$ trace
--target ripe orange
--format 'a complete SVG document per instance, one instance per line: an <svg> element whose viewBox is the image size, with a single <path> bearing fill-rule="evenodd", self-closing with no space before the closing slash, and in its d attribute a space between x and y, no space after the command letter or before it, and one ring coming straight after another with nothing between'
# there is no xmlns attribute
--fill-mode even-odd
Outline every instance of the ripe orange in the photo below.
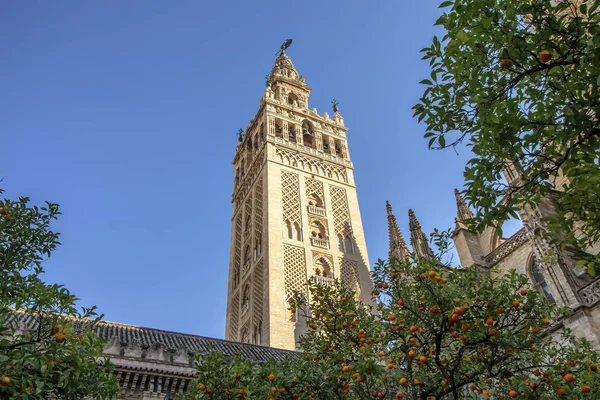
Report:
<svg viewBox="0 0 600 400"><path fill-rule="evenodd" d="M348 372L350 368L348 366L344 366L343 368L343 372Z"/></svg>
<svg viewBox="0 0 600 400"><path fill-rule="evenodd" d="M521 288L520 293L522 296L526 296L527 294L527 290L523 289L522 290Z"/></svg>
<svg viewBox="0 0 600 400"><path fill-rule="evenodd" d="M541 63L546 63L551 60L552 56L552 52L550 50L544 49L539 53L538 57Z"/></svg>
<svg viewBox="0 0 600 400"><path fill-rule="evenodd" d="M396 318L395 314L390 314L389 319L390 321L394 321Z"/></svg>
<svg viewBox="0 0 600 400"><path fill-rule="evenodd" d="M512 302L512 307L517 308L518 308L520 304L518 300L517 302L516 300Z"/></svg>
<svg viewBox="0 0 600 400"><path fill-rule="evenodd" d="M518 394L515 390L510 390L509 392L509 396L512 398L516 398Z"/></svg>
<svg viewBox="0 0 600 400"><path fill-rule="evenodd" d="M8 215L4 215L3 218L3 220L6 222L10 222L12 218L11 216L7 214Z"/></svg>
<svg viewBox="0 0 600 400"><path fill-rule="evenodd" d="M6 377L3 377L0 381L0 385L5 386L9 385L11 383L11 379L10 378L5 376Z"/></svg>
<svg viewBox="0 0 600 400"><path fill-rule="evenodd" d="M411 356L411 358L415 357L416 353L412 350L410 350L408 354L410 358Z"/></svg>
<svg viewBox="0 0 600 400"><path fill-rule="evenodd" d="M537 334L539 332L539 328L535 327L532 327L531 331L533 332L531 333Z"/></svg>
<svg viewBox="0 0 600 400"><path fill-rule="evenodd" d="M391 272L390 278L393 280L397 279L398 275L397 273L393 272L392 274Z"/></svg>
<svg viewBox="0 0 600 400"><path fill-rule="evenodd" d="M281 387L279 390L280 393L283 393L287 390L283 387Z"/></svg>
<svg viewBox="0 0 600 400"><path fill-rule="evenodd" d="M450 321L453 322L458 322L460 318L459 314L455 313L450 317Z"/></svg>
<svg viewBox="0 0 600 400"><path fill-rule="evenodd" d="M532 375L539 376L540 376L541 373L540 373L539 369L534 369L532 373L534 374Z"/></svg>
<svg viewBox="0 0 600 400"><path fill-rule="evenodd" d="M411 333L412 332L416 332L418 330L418 326L414 325L413 324L410 328Z"/></svg>
<svg viewBox="0 0 600 400"><path fill-rule="evenodd" d="M384 357L384 353L383 352L379 352L379 354L378 354L380 358Z"/></svg>
<svg viewBox="0 0 600 400"><path fill-rule="evenodd" d="M400 298L397 302L397 303L399 306L403 306L404 305L404 301L401 299Z"/></svg>
<svg viewBox="0 0 600 400"><path fill-rule="evenodd" d="M591 364L590 366L590 370L594 372L598 371L597 370L597 365L595 364Z"/></svg>
<svg viewBox="0 0 600 400"><path fill-rule="evenodd" d="M271 382L275 380L277 378L272 374L271 374L267 376L268 381L272 381Z"/></svg>
<svg viewBox="0 0 600 400"><path fill-rule="evenodd" d="M486 321L486 324L489 325L493 325L494 321L492 318L488 318Z"/></svg>
<svg viewBox="0 0 600 400"><path fill-rule="evenodd" d="M408 381L407 382L407 378L404 378L404 377L400 379L400 384L404 386L406 385Z"/></svg>
<svg viewBox="0 0 600 400"><path fill-rule="evenodd" d="M9 211L5 208L0 208L0 215L6 215L8 212Z"/></svg>
<svg viewBox="0 0 600 400"><path fill-rule="evenodd" d="M499 63L502 68L509 68L513 65L513 61L510 59L500 59L500 61Z"/></svg>
<svg viewBox="0 0 600 400"><path fill-rule="evenodd" d="M299 394L295 393L293 393L291 397L295 400L299 398Z"/></svg>
<svg viewBox="0 0 600 400"><path fill-rule="evenodd" d="M430 272L429 270L429 277L431 278L435 278L437 274L435 271L431 270Z"/></svg>
<svg viewBox="0 0 600 400"><path fill-rule="evenodd" d="M473 391L477 390L477 386L474 384L473 383L470 387L471 390Z"/></svg>
<svg viewBox="0 0 600 400"><path fill-rule="evenodd" d="M53 335L54 335L62 331L63 329L62 325L59 324L52 328L51 333Z"/></svg>
<svg viewBox="0 0 600 400"><path fill-rule="evenodd" d="M589 386L582 386L582 392L585 393L590 393L591 389Z"/></svg>
<svg viewBox="0 0 600 400"><path fill-rule="evenodd" d="M530 385L529 386L532 390L536 388L536 384L532 382L528 384Z"/></svg>
<svg viewBox="0 0 600 400"><path fill-rule="evenodd" d="M55 341L58 343L62 343L66 340L65 339L64 335L60 334L55 337Z"/></svg>
<svg viewBox="0 0 600 400"><path fill-rule="evenodd" d="M405 395L401 392L397 392L396 397L398 399L402 399L404 396Z"/></svg>
<svg viewBox="0 0 600 400"><path fill-rule="evenodd" d="M503 309L499 307L497 309L496 307L496 312L497 314L501 314L503 313Z"/></svg>
<svg viewBox="0 0 600 400"><path fill-rule="evenodd" d="M489 333L491 336L495 336L497 334L497 330L495 329L491 329L489 332Z"/></svg>
<svg viewBox="0 0 600 400"><path fill-rule="evenodd" d="M490 392L487 390L483 390L482 393L483 395L488 396L489 396Z"/></svg>
<svg viewBox="0 0 600 400"><path fill-rule="evenodd" d="M198 388L199 388L200 391L202 391L206 390L206 386L204 384L200 384Z"/></svg>
<svg viewBox="0 0 600 400"><path fill-rule="evenodd" d="M388 370L389 369L393 369L395 367L394 364L390 363L387 365Z"/></svg>
<svg viewBox="0 0 600 400"><path fill-rule="evenodd" d="M426 356L422 356L418 359L423 363L427 362L427 358Z"/></svg>
<svg viewBox="0 0 600 400"><path fill-rule="evenodd" d="M419 384L419 380L417 379L415 379L413 380L414 384Z"/></svg>
<svg viewBox="0 0 600 400"><path fill-rule="evenodd" d="M565 382L570 383L572 383L574 380L574 375L569 373L570 374L565 374L564 378Z"/></svg>
<svg viewBox="0 0 600 400"><path fill-rule="evenodd" d="M443 284L445 284L449 281L448 280L447 278L443 278L442 281Z"/></svg>
<svg viewBox="0 0 600 400"><path fill-rule="evenodd" d="M557 390L557 394L560 396L562 396L566 394L566 390L564 388L560 387Z"/></svg>
<svg viewBox="0 0 600 400"><path fill-rule="evenodd" d="M547 318L543 318L541 323L544 325L548 325L549 324L549 320Z"/></svg>
<svg viewBox="0 0 600 400"><path fill-rule="evenodd" d="M439 310L437 306L432 306L434 307L431 307L430 311L431 313L435 313L439 312Z"/></svg>

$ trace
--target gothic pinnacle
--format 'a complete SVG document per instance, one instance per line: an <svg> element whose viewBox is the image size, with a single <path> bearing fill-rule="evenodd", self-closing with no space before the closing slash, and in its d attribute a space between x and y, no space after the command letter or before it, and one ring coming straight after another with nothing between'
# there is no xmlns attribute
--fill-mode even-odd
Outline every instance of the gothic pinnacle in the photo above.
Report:
<svg viewBox="0 0 600 400"><path fill-rule="evenodd" d="M414 252L415 252L418 257L431 257L433 254L426 237L412 209L409 209L409 224L411 236L410 242Z"/></svg>
<svg viewBox="0 0 600 400"><path fill-rule="evenodd" d="M410 253L407 245L400 230L389 201L386 200L386 209L388 217L389 246L389 258L395 258L401 261L405 260L409 255Z"/></svg>
<svg viewBox="0 0 600 400"><path fill-rule="evenodd" d="M473 218L473 214L469 208L460 194L459 190L455 188L454 191L456 199L457 209L457 220L462 221Z"/></svg>

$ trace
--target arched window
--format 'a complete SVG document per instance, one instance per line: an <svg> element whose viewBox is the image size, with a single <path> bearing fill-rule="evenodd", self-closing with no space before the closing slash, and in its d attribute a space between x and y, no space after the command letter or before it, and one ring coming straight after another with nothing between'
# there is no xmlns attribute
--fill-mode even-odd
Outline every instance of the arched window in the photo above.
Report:
<svg viewBox="0 0 600 400"><path fill-rule="evenodd" d="M312 125L309 121L305 120L304 120L302 124L302 131L304 146L311 148L314 148L314 131Z"/></svg>
<svg viewBox="0 0 600 400"><path fill-rule="evenodd" d="M247 217L246 215L245 226L244 232L246 235L249 231L251 227L251 213L248 213Z"/></svg>
<svg viewBox="0 0 600 400"><path fill-rule="evenodd" d="M250 297L250 286L247 284L246 284L243 289L242 296L242 306L246 305L249 303Z"/></svg>
<svg viewBox="0 0 600 400"><path fill-rule="evenodd" d="M354 254L354 248L352 238L348 235L347 235L344 240L344 243L345 251L350 254Z"/></svg>
<svg viewBox="0 0 600 400"><path fill-rule="evenodd" d="M288 104L293 105L294 105L295 102L295 105L299 104L298 103L298 97L294 93L290 93L288 96Z"/></svg>
<svg viewBox="0 0 600 400"><path fill-rule="evenodd" d="M301 241L302 241L302 236L301 229L298 223L296 221L294 224L294 228L295 236L296 240Z"/></svg>
<svg viewBox="0 0 600 400"><path fill-rule="evenodd" d="M313 221L310 226L311 228L311 235L314 237L322 238L320 239L326 238L326 232L325 228L321 222L317 221Z"/></svg>
<svg viewBox="0 0 600 400"><path fill-rule="evenodd" d="M261 322L260 322L255 326L254 330L252 342L254 344L260 345L261 343Z"/></svg>
<svg viewBox="0 0 600 400"><path fill-rule="evenodd" d="M250 245L247 245L244 252L244 270L247 270L249 267L251 263L251 252Z"/></svg>
<svg viewBox="0 0 600 400"><path fill-rule="evenodd" d="M237 288L237 287L239 284L240 279L240 275L239 266L236 265L234 269L232 284L233 285L233 289Z"/></svg>
<svg viewBox="0 0 600 400"><path fill-rule="evenodd" d="M254 250L255 260L260 256L261 252L261 245L262 239L259 234L259 236L255 238L255 243Z"/></svg>
<svg viewBox="0 0 600 400"><path fill-rule="evenodd" d="M338 249L340 252L344 252L344 241L343 237L339 234L337 235Z"/></svg>
<svg viewBox="0 0 600 400"><path fill-rule="evenodd" d="M284 224L284 228L285 230L284 234L290 239L293 239L293 230L292 225L289 220L286 220Z"/></svg>
<svg viewBox="0 0 600 400"><path fill-rule="evenodd" d="M313 193L308 196L308 204L311 205L318 207L323 208L323 202L320 197L316 194Z"/></svg>
<svg viewBox="0 0 600 400"><path fill-rule="evenodd" d="M546 282L544 277L540 271L539 264L535 256L532 255L530 258L530 273L533 280L534 285L536 289L544 294L547 299L549 303L554 303L555 300Z"/></svg>
<svg viewBox="0 0 600 400"><path fill-rule="evenodd" d="M333 278L333 271L329 263L325 258L321 257L315 262L315 274L317 275L321 275L325 277Z"/></svg>

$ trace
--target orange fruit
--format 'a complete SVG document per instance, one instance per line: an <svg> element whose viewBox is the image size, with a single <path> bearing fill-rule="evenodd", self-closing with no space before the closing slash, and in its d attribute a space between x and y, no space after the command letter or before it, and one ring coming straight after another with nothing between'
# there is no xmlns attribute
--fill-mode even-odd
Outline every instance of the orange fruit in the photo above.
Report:
<svg viewBox="0 0 600 400"><path fill-rule="evenodd" d="M5 376L6 377L3 377L0 381L0 385L5 386L9 385L11 383L11 379L10 378Z"/></svg>
<svg viewBox="0 0 600 400"><path fill-rule="evenodd" d="M509 396L512 398L516 398L518 394L515 390L510 390L509 392Z"/></svg>
<svg viewBox="0 0 600 400"><path fill-rule="evenodd" d="M500 59L500 61L499 63L502 68L509 68L513 65L513 61L510 59Z"/></svg>
<svg viewBox="0 0 600 400"><path fill-rule="evenodd" d="M393 272L392 274L391 272L390 278L393 280L397 279L398 275L397 273Z"/></svg>
<svg viewBox="0 0 600 400"><path fill-rule="evenodd" d="M393 369L395 367L394 364L390 363L387 365L388 370L389 369Z"/></svg>
<svg viewBox="0 0 600 400"><path fill-rule="evenodd" d="M394 321L396 318L395 314L390 314L389 319L390 321Z"/></svg>
<svg viewBox="0 0 600 400"><path fill-rule="evenodd" d="M275 380L277 378L272 374L271 374L267 376L268 381L272 381L271 382Z"/></svg>
<svg viewBox="0 0 600 400"><path fill-rule="evenodd" d="M483 390L482 393L483 395L488 396L489 396L490 392L487 390Z"/></svg>
<svg viewBox="0 0 600 400"><path fill-rule="evenodd" d="M591 364L590 366L590 370L594 372L598 371L597 370L597 365L595 364Z"/></svg>
<svg viewBox="0 0 600 400"><path fill-rule="evenodd" d="M533 332L531 333L537 334L539 332L539 328L535 327L532 327L531 331Z"/></svg>
<svg viewBox="0 0 600 400"><path fill-rule="evenodd" d="M560 396L562 396L566 394L566 390L564 388L560 387L557 390L557 394Z"/></svg>
<svg viewBox="0 0 600 400"><path fill-rule="evenodd" d="M494 321L492 318L488 318L486 321L486 324L489 325L493 325Z"/></svg>
<svg viewBox="0 0 600 400"><path fill-rule="evenodd" d="M400 298L397 302L398 305L402 306L404 305L404 301L401 299Z"/></svg>
<svg viewBox="0 0 600 400"><path fill-rule="evenodd" d="M60 334L55 337L55 341L58 343L62 343L66 340L65 339L64 335Z"/></svg>
<svg viewBox="0 0 600 400"><path fill-rule="evenodd" d="M437 274L436 272L432 270L433 271L429 271L429 277L434 278L435 278Z"/></svg>
<svg viewBox="0 0 600 400"><path fill-rule="evenodd" d="M521 288L520 293L522 296L526 296L527 294L527 290L523 289L522 290Z"/></svg>
<svg viewBox="0 0 600 400"><path fill-rule="evenodd" d="M517 308L518 308L520 304L518 300L517 302L516 300L512 302L512 307Z"/></svg>
<svg viewBox="0 0 600 400"><path fill-rule="evenodd" d="M591 389L589 386L582 386L582 392L585 393L590 393Z"/></svg>
<svg viewBox="0 0 600 400"><path fill-rule="evenodd" d="M496 307L496 312L497 314L501 314L503 313L503 309L499 307L497 309Z"/></svg>
<svg viewBox="0 0 600 400"><path fill-rule="evenodd" d="M423 363L427 362L427 358L426 356L422 356L418 359Z"/></svg>
<svg viewBox="0 0 600 400"><path fill-rule="evenodd" d="M206 390L206 386L204 384L200 384L198 388L201 392L202 391Z"/></svg>
<svg viewBox="0 0 600 400"><path fill-rule="evenodd" d="M544 49L539 53L538 57L541 63L546 63L551 60L552 56L552 52L550 50Z"/></svg>
<svg viewBox="0 0 600 400"><path fill-rule="evenodd" d="M405 395L401 392L397 392L396 397L398 399L402 399L404 396Z"/></svg>
<svg viewBox="0 0 600 400"><path fill-rule="evenodd" d="M63 330L63 329L62 325L59 324L52 328L51 333L53 335L57 334L58 333Z"/></svg>
<svg viewBox="0 0 600 400"><path fill-rule="evenodd" d="M349 371L349 367L348 366L344 366L343 368L343 372L348 372Z"/></svg>
<svg viewBox="0 0 600 400"><path fill-rule="evenodd" d="M404 377L400 379L400 384L404 386L406 385L408 381L407 382L407 378L404 378Z"/></svg>
<svg viewBox="0 0 600 400"><path fill-rule="evenodd" d="M569 374L571 373L567 374L564 377L565 382L570 383L572 383L574 381L574 377L573 374Z"/></svg>
<svg viewBox="0 0 600 400"><path fill-rule="evenodd" d="M414 325L413 324L410 328L411 333L412 332L416 332L418 330L418 326Z"/></svg>
<svg viewBox="0 0 600 400"><path fill-rule="evenodd" d="M536 369L532 371L533 375L538 376L540 376L540 372L539 369Z"/></svg>
<svg viewBox="0 0 600 400"><path fill-rule="evenodd" d="M491 336L495 336L497 334L497 330L495 329L491 329L489 332L489 333Z"/></svg>
<svg viewBox="0 0 600 400"><path fill-rule="evenodd" d="M412 350L411 351L410 350L408 354L411 358L415 357L416 353Z"/></svg>

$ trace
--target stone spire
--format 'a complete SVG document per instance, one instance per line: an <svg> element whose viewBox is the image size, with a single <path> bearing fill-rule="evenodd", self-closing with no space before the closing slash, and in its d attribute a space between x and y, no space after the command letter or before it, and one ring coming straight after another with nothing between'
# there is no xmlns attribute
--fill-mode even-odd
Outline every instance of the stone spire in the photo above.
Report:
<svg viewBox="0 0 600 400"><path fill-rule="evenodd" d="M400 230L392 209L390 203L386 200L386 206L388 223L389 241L389 258L395 258L400 261L404 261L409 258L410 252L406 243Z"/></svg>
<svg viewBox="0 0 600 400"><path fill-rule="evenodd" d="M429 245L426 237L422 230L420 225L412 209L409 209L409 225L411 236L410 242L414 252L415 252L418 257L430 257L434 255Z"/></svg>
<svg viewBox="0 0 600 400"><path fill-rule="evenodd" d="M464 222L466 220L473 218L474 216L472 212L468 206L467 206L465 201L460 194L459 189L454 189L457 207L457 215L456 220L457 228L461 228L465 229L467 228Z"/></svg>

